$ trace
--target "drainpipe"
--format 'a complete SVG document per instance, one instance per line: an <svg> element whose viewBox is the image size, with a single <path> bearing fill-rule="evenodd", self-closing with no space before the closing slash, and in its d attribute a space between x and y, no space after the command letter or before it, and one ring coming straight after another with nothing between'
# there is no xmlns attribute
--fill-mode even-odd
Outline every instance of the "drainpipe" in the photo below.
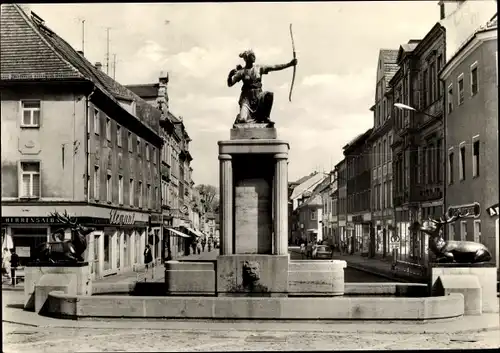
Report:
<svg viewBox="0 0 500 353"><path fill-rule="evenodd" d="M96 89L94 85L91 93L86 97L85 114L85 144L84 148L86 155L85 161L87 174L86 175L86 180L85 180L87 188L87 203L91 202L90 201L90 190L88 186L89 184L88 179L89 181L90 175L90 165L89 160L90 154L88 140L89 142L89 109L90 99L94 93Z"/></svg>

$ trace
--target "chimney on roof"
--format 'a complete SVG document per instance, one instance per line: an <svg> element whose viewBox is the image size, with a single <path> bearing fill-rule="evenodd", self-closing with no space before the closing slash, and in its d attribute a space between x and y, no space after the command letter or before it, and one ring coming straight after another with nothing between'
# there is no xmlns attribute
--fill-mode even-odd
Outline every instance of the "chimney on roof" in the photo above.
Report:
<svg viewBox="0 0 500 353"><path fill-rule="evenodd" d="M96 69L101 70L102 70L102 64L100 62L96 62L95 65Z"/></svg>
<svg viewBox="0 0 500 353"><path fill-rule="evenodd" d="M169 77L168 72L165 76L162 71L161 71L160 74L158 87L157 98L157 107L163 114L167 114L167 113L169 109L169 99L167 90L168 88Z"/></svg>

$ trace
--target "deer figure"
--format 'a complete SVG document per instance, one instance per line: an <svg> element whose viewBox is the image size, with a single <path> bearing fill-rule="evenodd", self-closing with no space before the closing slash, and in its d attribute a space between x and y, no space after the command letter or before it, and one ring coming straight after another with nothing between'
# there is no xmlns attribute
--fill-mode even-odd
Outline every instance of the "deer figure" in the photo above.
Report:
<svg viewBox="0 0 500 353"><path fill-rule="evenodd" d="M492 257L486 246L480 243L468 241L464 241L444 240L442 233L442 227L447 224L454 222L459 219L468 216L469 212L462 214L457 212L451 217L446 217L446 215L438 220L429 218L429 221L425 221L420 228L420 230L429 235L429 248L437 256L437 262L475 263L486 262L490 261Z"/></svg>
<svg viewBox="0 0 500 353"><path fill-rule="evenodd" d="M66 211L62 215L57 212L51 213L50 216L53 217L64 225L52 235L52 241L41 244L38 249L38 261L59 262L79 262L84 260L82 256L87 247L87 235L96 229L83 226L72 220ZM69 228L71 232L71 240L64 240L64 231ZM57 239L61 234L62 238Z"/></svg>

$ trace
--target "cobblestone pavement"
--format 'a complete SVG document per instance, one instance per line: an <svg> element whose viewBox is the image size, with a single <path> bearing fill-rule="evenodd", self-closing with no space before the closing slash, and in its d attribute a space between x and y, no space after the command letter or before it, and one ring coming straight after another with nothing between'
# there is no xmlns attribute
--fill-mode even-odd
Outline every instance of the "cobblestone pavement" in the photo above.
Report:
<svg viewBox="0 0 500 353"><path fill-rule="evenodd" d="M214 331L198 330L97 329L87 328L72 329L68 328L39 328L3 323L3 352L71 352L140 351L144 352L161 351L232 351L255 350L308 350L399 349L433 349L446 348L461 349L496 348L500 346L500 336L498 331L491 331L469 334L454 334L436 333L432 334L412 333L341 332L265 331L254 332L243 330Z"/></svg>

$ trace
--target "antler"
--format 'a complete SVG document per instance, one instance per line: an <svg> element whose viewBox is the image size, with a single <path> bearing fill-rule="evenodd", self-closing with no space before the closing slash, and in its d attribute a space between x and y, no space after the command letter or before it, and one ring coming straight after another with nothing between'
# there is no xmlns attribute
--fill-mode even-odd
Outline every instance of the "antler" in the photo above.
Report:
<svg viewBox="0 0 500 353"><path fill-rule="evenodd" d="M458 211L453 215L453 216L448 218L444 218L442 215L439 219L440 220L435 220L429 217L429 220L438 225L442 225L454 222L455 221L458 219L466 217L471 213L469 211L464 214L463 214Z"/></svg>

